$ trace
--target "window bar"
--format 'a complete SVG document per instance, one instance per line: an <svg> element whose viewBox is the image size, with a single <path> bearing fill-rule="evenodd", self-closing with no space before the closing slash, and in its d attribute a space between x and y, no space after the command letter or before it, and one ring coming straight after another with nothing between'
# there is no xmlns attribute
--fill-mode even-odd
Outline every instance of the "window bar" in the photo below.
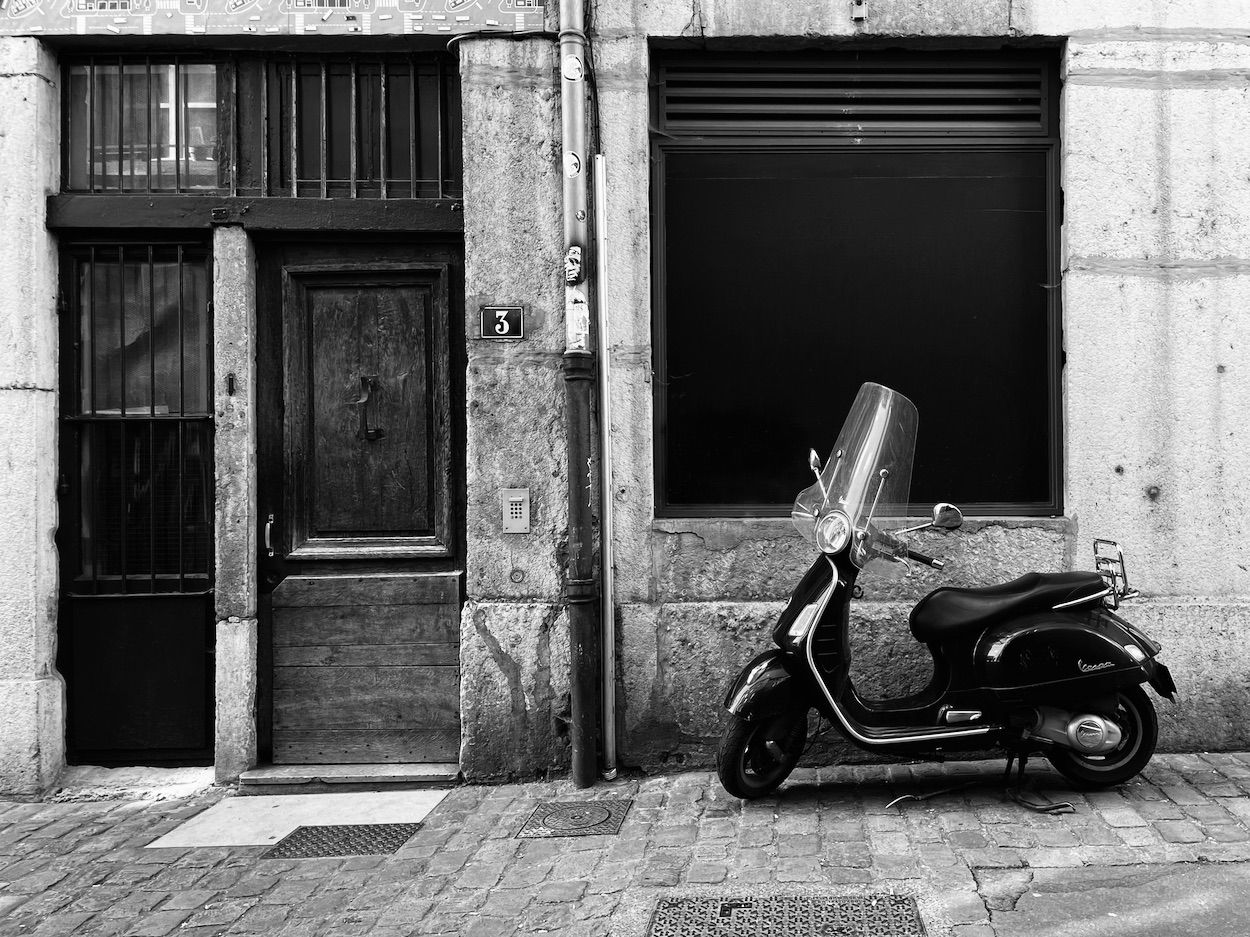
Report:
<svg viewBox="0 0 1250 937"><path fill-rule="evenodd" d="M298 95L299 69L297 57L292 56L290 65L291 75L290 127L290 169L291 197L298 197L298 187Z"/></svg>
<svg viewBox="0 0 1250 937"><path fill-rule="evenodd" d="M261 196L266 197L270 196L269 179L269 98L268 80L269 74L269 63L262 61L260 69L260 101L261 111L260 162L261 184Z"/></svg>
<svg viewBox="0 0 1250 937"><path fill-rule="evenodd" d="M178 507L175 513L179 519L179 563L178 570L179 592L185 592L185 568L183 544L185 526L181 513L183 509L183 477L185 470L184 445L185 390L184 386L185 370L184 295L183 245L179 244L176 249L178 277L177 326L179 357L178 488Z"/></svg>
<svg viewBox="0 0 1250 937"><path fill-rule="evenodd" d="M90 510L91 533L93 538L91 551L92 561L92 593L99 594L99 571L102 540L98 522L98 488L101 471L97 460L98 434L102 428L100 424L93 422L87 425L85 434L80 428L80 445L84 434L89 441L94 469L91 473ZM90 347L89 369L90 377L89 399L91 416L95 416L96 358L97 341L96 334L96 291L95 287L96 269L96 249L93 245L89 250L88 270L89 298L88 304ZM80 470L82 454L79 450Z"/></svg>
<svg viewBox="0 0 1250 937"><path fill-rule="evenodd" d="M123 166L124 137L123 133L124 123L124 76L125 62L124 58L119 56L117 67L117 88L118 106L117 117L118 121L117 130L117 191L124 191L122 166Z"/></svg>
<svg viewBox="0 0 1250 937"><path fill-rule="evenodd" d="M149 385L148 458L148 469L149 561L150 590L153 594L156 590L156 508L155 487L156 477L154 451L155 421L155 299L154 276L154 248L150 243L147 248L147 259L149 294L149 329L148 333Z"/></svg>
<svg viewBox="0 0 1250 937"><path fill-rule="evenodd" d="M359 88L357 62L354 57L349 60L350 78L350 93L349 116L350 123L349 138L349 194L351 198L357 198L357 185L358 159L357 150L360 136L357 125L359 112L358 101Z"/></svg>
<svg viewBox="0 0 1250 937"><path fill-rule="evenodd" d="M146 135L144 152L145 160L146 192L152 193L152 154L153 150L152 115L152 69L150 57L145 57L146 91L146 98L147 102L145 124Z"/></svg>
<svg viewBox="0 0 1250 937"><path fill-rule="evenodd" d="M444 150L444 122L446 118L446 110L444 98L444 62L440 59L437 64L436 70L437 78L437 93L436 97L437 121L438 182L437 183L438 195L440 199L444 198L445 155Z"/></svg>
<svg viewBox="0 0 1250 937"><path fill-rule="evenodd" d="M128 570L127 549L128 545L129 491L127 432L126 357L125 332L125 280L124 247L118 246L118 304L120 371L120 418L119 423L121 458L119 462L121 488L119 502L121 512L119 524L119 538L121 554L121 590L124 595L128 592L127 574Z"/></svg>
<svg viewBox="0 0 1250 937"><path fill-rule="evenodd" d="M388 147L389 143L387 113L388 108L387 65L386 60L379 61L380 75L380 121L379 138L380 142L379 157L380 187L380 197L385 200L388 196Z"/></svg>
<svg viewBox="0 0 1250 937"><path fill-rule="evenodd" d="M327 67L324 57L319 63L320 85L320 111L319 115L320 125L320 195L322 199L328 198L327 165L328 148L327 133L328 114L327 89Z"/></svg>
<svg viewBox="0 0 1250 937"><path fill-rule="evenodd" d="M89 141L88 152L88 191L95 192L95 127L96 123L95 104L95 59L88 59L88 97L87 116Z"/></svg>
<svg viewBox="0 0 1250 937"><path fill-rule="evenodd" d="M238 114L238 57L232 57L229 62L230 75L229 110L230 144L229 189L230 197L238 197L238 173L240 145L240 126Z"/></svg>
<svg viewBox="0 0 1250 937"><path fill-rule="evenodd" d="M171 96L171 117L173 121L175 140L174 152L175 168L175 191L182 192L181 172L183 159L182 150L182 118L181 87L182 69L179 60L175 58L173 66L174 73L173 92Z"/></svg>
<svg viewBox="0 0 1250 937"><path fill-rule="evenodd" d="M418 132L418 119L419 115L417 61L415 57L409 56L410 73L410 131L409 135L410 187L410 198L418 198L418 171L419 167Z"/></svg>

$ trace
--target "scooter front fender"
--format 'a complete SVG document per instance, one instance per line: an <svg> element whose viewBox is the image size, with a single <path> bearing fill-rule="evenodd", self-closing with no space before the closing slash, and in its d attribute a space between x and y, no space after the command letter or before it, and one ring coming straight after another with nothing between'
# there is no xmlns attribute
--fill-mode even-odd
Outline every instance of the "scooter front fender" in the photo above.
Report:
<svg viewBox="0 0 1250 937"><path fill-rule="evenodd" d="M781 650L773 649L759 654L740 672L731 684L724 703L726 709L732 714L749 720L763 714L771 714L796 706L801 691L794 677L785 667L785 655Z"/></svg>

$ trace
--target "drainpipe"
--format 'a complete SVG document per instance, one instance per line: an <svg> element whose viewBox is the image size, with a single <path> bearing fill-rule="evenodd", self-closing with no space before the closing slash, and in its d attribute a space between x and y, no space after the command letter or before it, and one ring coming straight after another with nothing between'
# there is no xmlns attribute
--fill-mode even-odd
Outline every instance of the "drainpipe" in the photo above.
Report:
<svg viewBox="0 0 1250 937"><path fill-rule="evenodd" d="M568 453L569 533L564 595L569 618L572 774L576 787L589 787L596 781L599 731L599 667L596 590L593 575L591 420L594 357L591 348L586 258L587 236L587 139L585 97L586 44L584 3L580 0L561 0L559 15L563 172L563 229L565 244L565 307L566 345L562 363L565 377Z"/></svg>
<svg viewBox="0 0 1250 937"><path fill-rule="evenodd" d="M602 680L603 778L610 781L617 777L615 604L613 543L614 535L614 482L612 468L610 353L607 299L607 272L606 156L597 153L594 157L594 185L597 330L599 342L600 426L600 447L602 504L600 529L602 585L601 631L603 666Z"/></svg>

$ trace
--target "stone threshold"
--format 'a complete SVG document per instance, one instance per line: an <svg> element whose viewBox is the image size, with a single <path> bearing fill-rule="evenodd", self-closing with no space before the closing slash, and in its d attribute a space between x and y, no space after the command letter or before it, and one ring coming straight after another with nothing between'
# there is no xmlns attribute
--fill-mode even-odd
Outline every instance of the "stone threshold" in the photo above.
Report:
<svg viewBox="0 0 1250 937"><path fill-rule="evenodd" d="M456 783L461 776L458 763L397 763L393 764L352 764L276 765L260 766L240 774L238 791L240 795L257 795L326 793L356 791L394 790L444 787Z"/></svg>

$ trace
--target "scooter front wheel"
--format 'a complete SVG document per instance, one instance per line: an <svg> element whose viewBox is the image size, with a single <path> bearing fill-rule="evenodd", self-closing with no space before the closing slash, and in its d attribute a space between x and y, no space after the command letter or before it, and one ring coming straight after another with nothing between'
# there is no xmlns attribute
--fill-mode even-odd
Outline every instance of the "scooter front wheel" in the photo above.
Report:
<svg viewBox="0 0 1250 937"><path fill-rule="evenodd" d="M760 715L750 721L734 714L723 733L718 752L718 775L726 791L732 795L745 799L760 798L772 793L791 773L803 753L807 734L808 709Z"/></svg>
<svg viewBox="0 0 1250 937"><path fill-rule="evenodd" d="M1100 755L1081 754L1067 749L1055 751L1047 755L1048 761L1066 778L1083 788L1104 788L1124 783L1139 773L1153 754L1157 741L1157 717L1151 701L1140 685L1118 690L1116 711L1108 714L1120 727L1123 736L1118 746L1111 751Z"/></svg>

